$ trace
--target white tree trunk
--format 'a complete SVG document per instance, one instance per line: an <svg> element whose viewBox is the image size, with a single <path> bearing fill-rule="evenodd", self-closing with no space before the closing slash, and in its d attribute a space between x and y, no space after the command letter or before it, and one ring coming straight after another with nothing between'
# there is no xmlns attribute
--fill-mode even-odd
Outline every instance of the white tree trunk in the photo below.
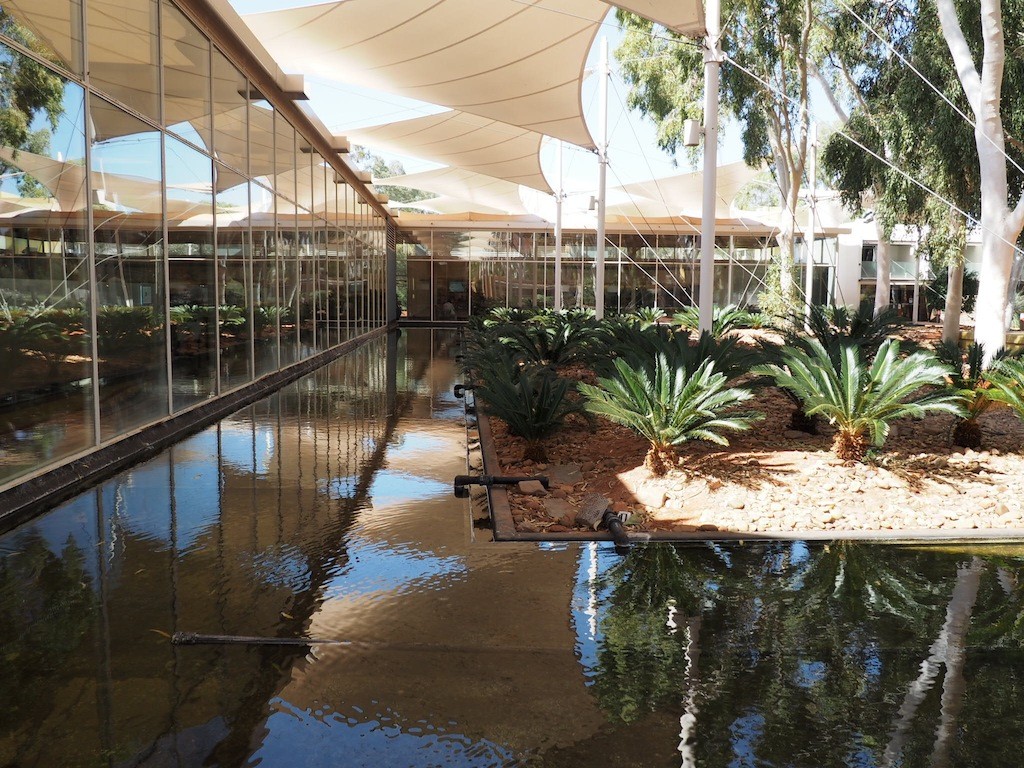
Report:
<svg viewBox="0 0 1024 768"><path fill-rule="evenodd" d="M957 682L962 682L962 655L965 651L966 635L971 619L980 584L980 578L985 566L980 558L974 557L968 568L958 568L957 581L947 607L946 619L938 636L929 650L929 656L921 663L921 673L910 685L900 708L893 733L883 754L882 767L888 768L899 763L914 716L933 686L941 665L945 663L947 679L953 673L959 680L950 680L950 687L944 682L942 723L937 731L937 740L931 759L942 759L945 746L939 747L944 737L943 728L951 728L951 722L947 716L958 714L960 708L951 698L947 703L947 691L950 697L962 697L964 687L957 688Z"/></svg>
<svg viewBox="0 0 1024 768"><path fill-rule="evenodd" d="M876 210L875 221L877 243L876 254L876 279L873 312L876 318L881 311L890 305L891 293L890 287L891 267L892 262L890 244L884 232Z"/></svg>
<svg viewBox="0 0 1024 768"><path fill-rule="evenodd" d="M947 768L951 765L950 748L959 714L962 709L966 685L964 674L967 635L985 564L979 557L973 557L968 567L958 569L957 580L947 611L947 640L944 662L946 666L940 706L940 723L936 730L936 739L930 761L931 768Z"/></svg>
<svg viewBox="0 0 1024 768"><path fill-rule="evenodd" d="M979 74L959 22L953 0L936 0L940 23L961 83L975 117L975 139L979 157L981 186L982 257L975 317L975 341L984 345L985 363L989 363L995 353L1006 344L1007 299L1015 244L1024 223L1024 198L1012 210L1009 204L1004 136L1000 110L1005 51L1000 0L981 0L981 25L984 44L982 70Z"/></svg>
<svg viewBox="0 0 1024 768"><path fill-rule="evenodd" d="M943 319L942 340L950 342L959 343L960 319L963 301L963 288L964 264L962 260L950 263L947 269L947 289Z"/></svg>

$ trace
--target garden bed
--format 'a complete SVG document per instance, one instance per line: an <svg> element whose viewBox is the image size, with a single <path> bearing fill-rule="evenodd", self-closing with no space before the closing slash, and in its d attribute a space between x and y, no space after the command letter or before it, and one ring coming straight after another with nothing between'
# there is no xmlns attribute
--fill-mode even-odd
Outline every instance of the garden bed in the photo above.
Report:
<svg viewBox="0 0 1024 768"><path fill-rule="evenodd" d="M595 492L608 499L612 511L626 513L630 533L637 537L695 539L797 538L802 539L873 538L922 541L969 538L982 541L1024 537L1024 424L1011 410L997 404L979 418L985 440L983 450L960 449L949 444L954 417L943 414L896 421L884 448L866 462L842 462L831 452L833 432L824 424L816 436L791 429L792 403L778 388L764 386L746 406L766 416L750 431L730 434L728 447L690 441L680 447L678 464L658 478L643 465L649 444L631 430L598 417L590 422L577 414L569 417L559 431L541 442L550 461L538 463L523 457L526 441L511 434L503 420L486 416L486 403L480 402L481 439L486 473L512 475L551 475L550 489L523 493L516 487L491 491L497 538L594 538L594 532L574 521L583 498ZM560 367L560 376L592 382L595 376L583 365ZM907 330L920 341L930 341L936 330Z"/></svg>

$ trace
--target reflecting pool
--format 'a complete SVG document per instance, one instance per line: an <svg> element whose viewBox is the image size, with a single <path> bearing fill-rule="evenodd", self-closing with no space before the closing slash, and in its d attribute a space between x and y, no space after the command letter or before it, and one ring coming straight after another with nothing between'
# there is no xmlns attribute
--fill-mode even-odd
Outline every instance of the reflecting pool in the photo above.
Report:
<svg viewBox="0 0 1024 768"><path fill-rule="evenodd" d="M1019 766L1024 726L1024 548L917 549L871 544L640 547L623 556L600 544L494 544L472 524L470 506L451 495L451 478L466 469L462 405L451 396L457 339L451 331L415 330L368 345L0 538L0 766L560 766L801 766ZM250 638L318 638L346 643L280 647L264 643L171 644L177 631Z"/></svg>

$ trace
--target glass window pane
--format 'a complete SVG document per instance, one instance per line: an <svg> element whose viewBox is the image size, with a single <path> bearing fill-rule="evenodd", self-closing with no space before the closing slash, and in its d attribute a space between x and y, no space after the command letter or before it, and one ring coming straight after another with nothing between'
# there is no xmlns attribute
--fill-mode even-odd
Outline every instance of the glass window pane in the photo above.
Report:
<svg viewBox="0 0 1024 768"><path fill-rule="evenodd" d="M260 376L278 369L279 354L278 337L279 312L278 307L279 281L275 221L275 199L272 192L254 182L250 186L252 231L253 243L252 288L253 318L252 333L254 345L255 375Z"/></svg>
<svg viewBox="0 0 1024 768"><path fill-rule="evenodd" d="M219 338L221 391L252 381L253 376L251 244L249 226L249 186L245 178L220 164L215 166L217 259L219 275Z"/></svg>
<svg viewBox="0 0 1024 768"><path fill-rule="evenodd" d="M214 148L217 159L242 172L248 172L247 123L248 104L246 98L247 84L246 79L228 60L224 55L215 49L213 53L213 108Z"/></svg>
<svg viewBox="0 0 1024 768"><path fill-rule="evenodd" d="M0 372L0 403L11 403L0 420L0 483L94 444L92 357L85 172L84 94L81 88L49 73L0 44L0 66L10 72L29 64L44 78L35 82L56 99L50 110L34 106L38 92L26 91L21 99L10 101L8 108L26 125L26 132L0 129L0 195L5 207L0 223Z"/></svg>
<svg viewBox="0 0 1024 768"><path fill-rule="evenodd" d="M296 186L297 166L295 154L295 131L287 121L278 113L274 120L275 132L275 165L274 188L277 193L286 197L292 201L296 200ZM308 156L304 156L307 164L309 160Z"/></svg>
<svg viewBox="0 0 1024 768"><path fill-rule="evenodd" d="M82 12L81 0L3 0L3 10L7 13L0 18L0 33L25 45L48 60L61 65L77 74L81 74L83 69Z"/></svg>
<svg viewBox="0 0 1024 768"><path fill-rule="evenodd" d="M164 80L164 122L170 130L196 145L209 149L211 132L210 87L210 42L173 4L164 0L162 17Z"/></svg>
<svg viewBox="0 0 1024 768"><path fill-rule="evenodd" d="M171 137L166 138L169 296L172 369L172 406L175 411L216 395L216 374L217 299L213 239L213 209L211 160L199 151Z"/></svg>
<svg viewBox="0 0 1024 768"><path fill-rule="evenodd" d="M248 112L250 124L249 129L249 172L252 177L269 188L273 188L275 168L274 141L274 114L273 107L267 101L255 101L250 106Z"/></svg>
<svg viewBox="0 0 1024 768"><path fill-rule="evenodd" d="M159 132L95 96L90 101L93 134L92 155L94 177L103 185L93 190L97 287L101 428L101 437L108 439L167 414L163 261L161 145Z"/></svg>
<svg viewBox="0 0 1024 768"><path fill-rule="evenodd" d="M88 68L91 85L153 120L159 120L159 76L158 5L157 0L90 0L88 8Z"/></svg>
<svg viewBox="0 0 1024 768"><path fill-rule="evenodd" d="M280 341L280 365L284 367L298 360L298 338L296 322L298 315L298 239L297 212L294 204L281 197L277 197L277 234L275 242L274 254L276 258L279 278L279 290L278 313Z"/></svg>

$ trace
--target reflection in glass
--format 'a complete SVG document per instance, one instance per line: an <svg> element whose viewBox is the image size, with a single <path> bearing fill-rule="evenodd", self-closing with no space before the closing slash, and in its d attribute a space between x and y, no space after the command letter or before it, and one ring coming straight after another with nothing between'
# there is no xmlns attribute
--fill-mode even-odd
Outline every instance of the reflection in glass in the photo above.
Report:
<svg viewBox="0 0 1024 768"><path fill-rule="evenodd" d="M209 150L212 127L210 103L210 41L168 0L163 0L161 26L163 35L164 93L164 123L172 131L193 144Z"/></svg>
<svg viewBox="0 0 1024 768"><path fill-rule="evenodd" d="M298 358L298 334L297 330L299 277L297 212L294 204L279 196L277 196L277 228L274 250L279 276L279 299L277 315L280 338L280 363L282 367L296 362Z"/></svg>
<svg viewBox="0 0 1024 768"><path fill-rule="evenodd" d="M168 414L164 317L163 243L161 149L160 133L101 99L93 96L90 102L93 130L92 158L94 182L93 205L96 264L101 426L101 437L107 439Z"/></svg>
<svg viewBox="0 0 1024 768"><path fill-rule="evenodd" d="M249 174L266 187L273 189L274 185L275 164L274 141L274 110L269 102L260 100L251 102L248 109L249 125Z"/></svg>
<svg viewBox="0 0 1024 768"><path fill-rule="evenodd" d="M279 367L279 326L280 312L278 308L280 286L275 223L275 197L269 190L253 182L250 186L251 213L253 246L253 319L252 332L254 343L255 374L260 376L273 371Z"/></svg>
<svg viewBox="0 0 1024 768"><path fill-rule="evenodd" d="M0 98L14 120L0 120L0 193L4 208L0 224L0 483L94 444L93 390L85 162L84 91L7 47L0 45L0 70L15 81L0 84L0 92L17 87Z"/></svg>
<svg viewBox="0 0 1024 768"><path fill-rule="evenodd" d="M251 261L251 239L249 227L249 186L244 177L217 163L215 169L217 244L217 267L219 275L219 342L221 391L223 391L253 380L253 321Z"/></svg>
<svg viewBox="0 0 1024 768"><path fill-rule="evenodd" d="M24 45L47 60L60 65L76 74L81 74L83 70L82 13L82 0L4 0L0 13L0 33Z"/></svg>
<svg viewBox="0 0 1024 768"><path fill-rule="evenodd" d="M213 245L213 206L211 161L207 156L171 137L166 137L167 214L168 218L168 258L171 356L172 360L172 407L176 411L215 395L217 378L216 351L218 306Z"/></svg>
<svg viewBox="0 0 1024 768"><path fill-rule="evenodd" d="M90 0L88 7L88 67L91 84L131 108L153 120L160 120L159 87L159 56L158 21L159 5L157 0Z"/></svg>
<svg viewBox="0 0 1024 768"><path fill-rule="evenodd" d="M247 122L248 102L245 96L248 88L246 79L219 50L213 49L213 107L214 148L217 159L233 168L242 172L248 172Z"/></svg>

